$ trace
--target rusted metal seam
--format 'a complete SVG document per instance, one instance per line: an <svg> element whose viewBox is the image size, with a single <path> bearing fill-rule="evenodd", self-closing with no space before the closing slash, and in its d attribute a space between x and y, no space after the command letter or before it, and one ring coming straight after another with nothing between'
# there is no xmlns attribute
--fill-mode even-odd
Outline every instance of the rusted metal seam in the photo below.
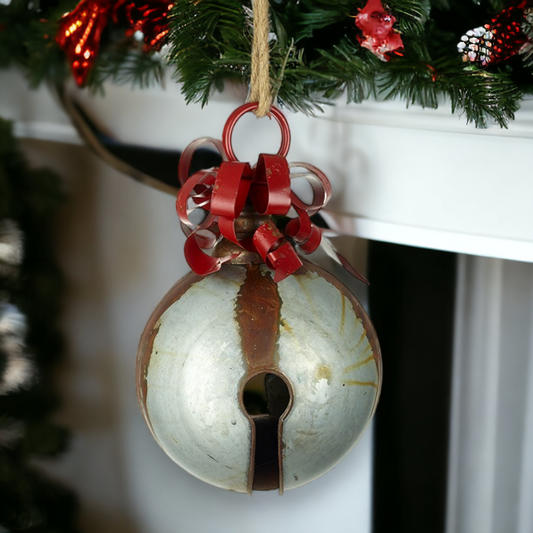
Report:
<svg viewBox="0 0 533 533"><path fill-rule="evenodd" d="M256 440L256 431L254 419L246 412L243 401L244 387L251 378L261 373L270 373L279 376L286 384L289 390L291 401L278 422L278 442L279 492L283 493L283 469L282 458L283 446L282 437L283 421L292 407L292 388L285 376L279 372L278 343L281 319L281 300L279 296L277 285L273 280L270 272L262 272L260 265L250 264L245 267L247 271L247 276L238 294L235 309L235 315L239 328L246 372L241 382L239 402L243 412L250 422L251 430L251 444L250 465L248 481L248 490L250 494L254 487Z"/></svg>

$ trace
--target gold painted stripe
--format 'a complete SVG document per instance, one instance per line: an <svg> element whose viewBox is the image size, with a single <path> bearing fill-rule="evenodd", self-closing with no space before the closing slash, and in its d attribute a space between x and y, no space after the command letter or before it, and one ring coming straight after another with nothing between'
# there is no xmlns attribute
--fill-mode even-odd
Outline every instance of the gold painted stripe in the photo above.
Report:
<svg viewBox="0 0 533 533"><path fill-rule="evenodd" d="M353 380L349 380L345 382L345 384L350 385L369 386L373 387L373 388L377 389L377 384L373 382L357 381Z"/></svg>
<svg viewBox="0 0 533 533"><path fill-rule="evenodd" d="M339 334L342 335L344 331L345 326L346 310L346 300L345 296L341 292L342 306L341 317L341 321L339 330Z"/></svg>
<svg viewBox="0 0 533 533"><path fill-rule="evenodd" d="M348 373L353 371L367 364L372 361L374 361L374 356L373 354L368 357L362 361L360 361L344 369L344 373Z"/></svg>
<svg viewBox="0 0 533 533"><path fill-rule="evenodd" d="M363 327L363 330L360 336L355 345L357 347L366 337L366 331ZM359 322L361 326L361 321L360 319L356 319L359 321Z"/></svg>

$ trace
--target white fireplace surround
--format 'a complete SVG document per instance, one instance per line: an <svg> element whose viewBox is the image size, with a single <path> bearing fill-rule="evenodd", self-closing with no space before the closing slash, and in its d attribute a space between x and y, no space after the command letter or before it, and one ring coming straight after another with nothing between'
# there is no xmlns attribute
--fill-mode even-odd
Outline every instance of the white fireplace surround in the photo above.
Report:
<svg viewBox="0 0 533 533"><path fill-rule="evenodd" d="M464 124L464 118L450 115L447 105L438 110L405 109L404 103L367 103L360 105L339 104L315 118L289 115L293 138L289 160L307 161L326 171L336 193L326 215L332 227L357 237L457 252L459 256L454 352L447 533L533 533L533 179L533 102L525 102L509 129L476 130ZM370 533L371 450L368 434L342 465L319 481L286 495L256 494L251 499L205 486L169 462L149 436L136 406L133 389L133 367L137 340L149 313L166 290L187 270L181 253L183 243L170 196L138 185L107 167L84 148L72 126L45 88L31 93L18 73L0 70L0 116L15 120L15 129L33 163L54 166L66 177L71 198L61 215L60 256L69 288L64 324L72 359L65 378L66 406L62 418L75 430L72 450L60 461L46 466L76 488L82 499L84 525L88 531L155 533L169 532L222 533L285 531ZM219 137L224 121L241 97L230 89L202 111L198 106L186 106L171 81L167 91L152 89L142 92L109 86L106 99L91 99L81 92L77 96L99 125L122 142L179 149L201 135ZM252 135L257 123L247 118L234 134L238 153L276 150L276 124L267 124L261 138ZM254 522L254 515L266 510L271 522Z"/></svg>

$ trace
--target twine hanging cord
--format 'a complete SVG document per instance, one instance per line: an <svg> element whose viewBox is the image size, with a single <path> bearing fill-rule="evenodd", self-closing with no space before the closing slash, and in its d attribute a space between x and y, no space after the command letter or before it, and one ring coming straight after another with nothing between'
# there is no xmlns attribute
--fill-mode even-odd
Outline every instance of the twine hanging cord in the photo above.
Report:
<svg viewBox="0 0 533 533"><path fill-rule="evenodd" d="M255 113L258 118L263 117L269 113L271 102L271 93L269 69L269 45L268 41L269 25L269 5L268 0L254 0L253 5L253 37L251 63L251 84L249 96L249 102L258 102L258 107Z"/></svg>

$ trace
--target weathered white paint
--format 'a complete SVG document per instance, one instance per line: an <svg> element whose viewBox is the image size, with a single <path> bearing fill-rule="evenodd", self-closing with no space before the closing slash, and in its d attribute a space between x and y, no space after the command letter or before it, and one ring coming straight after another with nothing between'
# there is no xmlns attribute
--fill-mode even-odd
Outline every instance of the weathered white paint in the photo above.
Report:
<svg viewBox="0 0 533 533"><path fill-rule="evenodd" d="M239 492L247 492L251 436L249 422L241 410L238 401L239 384L245 370L237 323L233 318L235 299L245 275L244 268L233 268L204 278L190 287L185 294L164 312L156 324L159 328L154 340L147 376L147 390L146 409L154 436L165 452L177 463L190 473L213 485Z"/></svg>
<svg viewBox="0 0 533 533"><path fill-rule="evenodd" d="M298 487L318 477L333 468L354 446L368 425L376 404L380 382L376 361L365 331L350 302L337 288L313 271L304 275L292 276L279 283L278 288L282 302L281 311L282 323L279 340L279 368L291 383L294 392L293 407L284 423L283 432L284 451L283 456L284 486L286 490Z"/></svg>

